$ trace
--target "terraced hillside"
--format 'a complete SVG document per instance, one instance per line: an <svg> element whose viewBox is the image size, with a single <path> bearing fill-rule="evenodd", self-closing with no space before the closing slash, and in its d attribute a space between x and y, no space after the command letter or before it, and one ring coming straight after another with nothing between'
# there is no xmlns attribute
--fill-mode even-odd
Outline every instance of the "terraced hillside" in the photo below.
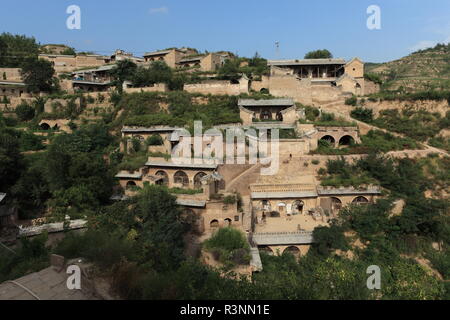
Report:
<svg viewBox="0 0 450 320"><path fill-rule="evenodd" d="M398 60L393 61L381 64L366 64L366 72L378 74L384 82L383 89L396 90L403 88L408 91L419 91L433 89L446 89L450 88L450 44L444 45L440 44L432 48L418 51L411 54Z"/></svg>

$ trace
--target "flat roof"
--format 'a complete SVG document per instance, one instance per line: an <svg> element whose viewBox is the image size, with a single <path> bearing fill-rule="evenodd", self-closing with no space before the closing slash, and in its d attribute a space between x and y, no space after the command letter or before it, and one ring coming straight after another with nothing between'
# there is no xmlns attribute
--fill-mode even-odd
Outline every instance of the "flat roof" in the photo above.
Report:
<svg viewBox="0 0 450 320"><path fill-rule="evenodd" d="M130 132L128 133L145 132L158 132L171 131L175 131L180 129L182 128L172 127L123 127L121 131L125 133Z"/></svg>
<svg viewBox="0 0 450 320"><path fill-rule="evenodd" d="M277 192L251 192L251 198L254 199L275 199L296 198L306 198L317 197L318 195L316 191L281 191Z"/></svg>
<svg viewBox="0 0 450 320"><path fill-rule="evenodd" d="M73 71L72 74L80 74L94 72L108 71L113 69L116 65L114 64L109 64L111 65L106 65L95 68L80 70Z"/></svg>
<svg viewBox="0 0 450 320"><path fill-rule="evenodd" d="M238 105L241 106L247 107L248 106L291 106L295 104L294 100L292 99L264 99L260 100L252 99L239 99L238 101Z"/></svg>
<svg viewBox="0 0 450 320"><path fill-rule="evenodd" d="M312 232L302 231L298 232L282 232L260 233L254 233L252 236L252 240L258 245L278 245L301 244L309 244L313 242Z"/></svg>
<svg viewBox="0 0 450 320"><path fill-rule="evenodd" d="M0 85L10 85L21 86L25 86L25 83L21 82L9 81L0 81Z"/></svg>
<svg viewBox="0 0 450 320"><path fill-rule="evenodd" d="M345 59L339 59L306 59L284 60L268 60L268 65L271 66L281 66L300 65L334 65L339 64L337 65L342 65L346 64L346 63Z"/></svg>
<svg viewBox="0 0 450 320"><path fill-rule="evenodd" d="M317 190L319 195L335 195L337 196L342 195L374 195L381 194L381 190L378 188L372 188L363 190L348 188L335 188L331 189L319 189Z"/></svg>
<svg viewBox="0 0 450 320"><path fill-rule="evenodd" d="M155 55L160 55L169 53L172 50L159 50L161 51L156 51L144 53L143 57ZM178 50L178 51L180 50L176 49L174 50Z"/></svg>
<svg viewBox="0 0 450 320"><path fill-rule="evenodd" d="M211 169L215 169L219 166L216 164L203 164L189 163L185 164L181 163L180 164L176 163L173 163L172 161L148 161L144 164L147 166L158 167L164 167L185 168L192 168Z"/></svg>
<svg viewBox="0 0 450 320"><path fill-rule="evenodd" d="M140 179L142 178L142 174L138 172L139 173L127 173L123 172L115 175L116 178L121 178L136 179Z"/></svg>
<svg viewBox="0 0 450 320"><path fill-rule="evenodd" d="M177 198L176 201L177 204L182 206L195 207L205 207L206 203L206 201L202 200L187 199L183 199Z"/></svg>
<svg viewBox="0 0 450 320"><path fill-rule="evenodd" d="M72 80L72 83L84 84L93 85L98 85L103 86L112 84L111 83L111 81L103 82L97 82L81 80Z"/></svg>

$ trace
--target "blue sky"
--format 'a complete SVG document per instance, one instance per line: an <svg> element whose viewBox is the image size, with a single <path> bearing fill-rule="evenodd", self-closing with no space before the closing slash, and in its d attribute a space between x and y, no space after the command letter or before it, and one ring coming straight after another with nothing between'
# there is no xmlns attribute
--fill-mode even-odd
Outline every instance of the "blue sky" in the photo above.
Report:
<svg viewBox="0 0 450 320"><path fill-rule="evenodd" d="M18 33L33 36L41 43L64 43L83 51L94 51L105 55L119 48L141 55L145 52L176 46L187 46L209 51L228 50L243 56L253 56L256 51L267 59L302 58L306 52L315 49L327 48L336 56L348 59L356 55L365 61L376 62L390 61L406 55L414 50L450 40L450 0L329 0L318 1L292 0L229 0L225 1L207 0L130 0L126 1L106 0L16 0L2 3L0 10L0 32ZM81 9L81 30L69 30L66 26L67 15L66 8L70 5L78 5ZM381 30L369 30L366 26L367 15L366 10L369 5L378 5L381 9ZM281 44L278 54L275 47L276 40Z"/></svg>

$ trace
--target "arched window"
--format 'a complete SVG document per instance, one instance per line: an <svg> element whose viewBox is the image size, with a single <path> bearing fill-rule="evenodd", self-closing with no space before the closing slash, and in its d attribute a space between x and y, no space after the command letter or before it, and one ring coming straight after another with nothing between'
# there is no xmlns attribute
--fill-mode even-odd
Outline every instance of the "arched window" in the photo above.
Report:
<svg viewBox="0 0 450 320"><path fill-rule="evenodd" d="M156 174L154 175L159 176L163 178L156 182L158 183L156 184L163 185L167 186L169 182L169 178L167 173L165 171L159 170L161 171L156 172Z"/></svg>
<svg viewBox="0 0 450 320"><path fill-rule="evenodd" d="M297 200L293 202L292 207L293 214L301 214L303 213L304 203L302 200Z"/></svg>
<svg viewBox="0 0 450 320"><path fill-rule="evenodd" d="M210 227L213 228L217 228L219 227L219 223L218 220L215 219L210 222Z"/></svg>
<svg viewBox="0 0 450 320"><path fill-rule="evenodd" d="M197 173L194 177L194 187L197 189L203 188L202 187L201 179L207 175L207 174L203 172L201 172Z"/></svg>
<svg viewBox="0 0 450 320"><path fill-rule="evenodd" d="M186 173L182 171L177 171L174 175L174 183L181 184L182 184L183 187L188 187L189 185L189 179Z"/></svg>
<svg viewBox="0 0 450 320"><path fill-rule="evenodd" d="M232 225L232 220L228 218L224 220L225 222L225 226L229 227L230 226Z"/></svg>
<svg viewBox="0 0 450 320"><path fill-rule="evenodd" d="M354 141L353 137L349 136L350 135L346 135L342 137L341 138L339 141L339 145L350 145L354 143Z"/></svg>
<svg viewBox="0 0 450 320"><path fill-rule="evenodd" d="M368 204L369 202L369 201L366 197L360 196L356 197L352 202L354 204Z"/></svg>
<svg viewBox="0 0 450 320"><path fill-rule="evenodd" d="M260 91L260 93L265 94L269 94L269 90L266 88L261 88Z"/></svg>

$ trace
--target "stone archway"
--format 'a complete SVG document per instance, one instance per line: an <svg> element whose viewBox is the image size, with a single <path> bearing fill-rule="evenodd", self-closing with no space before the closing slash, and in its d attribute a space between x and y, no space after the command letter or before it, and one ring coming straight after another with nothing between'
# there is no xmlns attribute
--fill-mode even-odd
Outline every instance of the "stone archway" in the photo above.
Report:
<svg viewBox="0 0 450 320"><path fill-rule="evenodd" d="M269 214L270 217L280 217L280 213L276 211L271 211Z"/></svg>
<svg viewBox="0 0 450 320"><path fill-rule="evenodd" d="M202 184L201 179L207 175L207 174L203 172L198 172L194 177L194 188L196 189L200 189L202 188Z"/></svg>
<svg viewBox="0 0 450 320"><path fill-rule="evenodd" d="M335 197L331 197L331 209L333 212L337 212L341 210L342 206L342 202L339 198Z"/></svg>
<svg viewBox="0 0 450 320"><path fill-rule="evenodd" d="M162 177L162 179L158 181L157 182L158 185L161 185L168 186L169 182L169 177L168 175L165 171L161 170L159 171L157 171L155 175L158 176Z"/></svg>
<svg viewBox="0 0 450 320"><path fill-rule="evenodd" d="M297 257L301 254L300 251L300 249L296 246L290 246L286 248L283 252L283 254L288 253L293 255Z"/></svg>
<svg viewBox="0 0 450 320"><path fill-rule="evenodd" d="M219 228L219 221L215 219L210 222L210 227L211 229L215 229Z"/></svg>
<svg viewBox="0 0 450 320"><path fill-rule="evenodd" d="M303 212L304 206L304 202L301 200L297 200L293 202L292 207L292 211L294 215L298 214L302 214Z"/></svg>
<svg viewBox="0 0 450 320"><path fill-rule="evenodd" d="M339 140L339 146L347 146L351 145L355 143L355 139L352 136L348 135L343 135Z"/></svg>
<svg viewBox="0 0 450 320"><path fill-rule="evenodd" d="M283 121L283 116L282 112L277 112L276 115L276 120L279 121Z"/></svg>
<svg viewBox="0 0 450 320"><path fill-rule="evenodd" d="M226 227L230 227L232 224L232 220L230 218L226 218L225 220L224 218L224 222Z"/></svg>
<svg viewBox="0 0 450 320"><path fill-rule="evenodd" d="M334 146L336 142L335 138L333 136L329 135L326 135L322 137L318 140L320 141L324 141L330 144L330 146L334 147Z"/></svg>
<svg viewBox="0 0 450 320"><path fill-rule="evenodd" d="M128 181L126 185L126 189L131 189L137 186L135 182L133 181Z"/></svg>
<svg viewBox="0 0 450 320"><path fill-rule="evenodd" d="M174 183L180 184L184 187L188 187L189 185L189 179L187 174L183 171L177 171L174 175Z"/></svg>
<svg viewBox="0 0 450 320"><path fill-rule="evenodd" d="M263 252L269 255L273 256L274 254L273 250L268 246L260 246L257 248L261 251L259 252Z"/></svg>
<svg viewBox="0 0 450 320"><path fill-rule="evenodd" d="M49 124L44 122L44 124L43 122L40 126L42 130L46 130L45 131L50 130L50 128L51 128Z"/></svg>
<svg viewBox="0 0 450 320"><path fill-rule="evenodd" d="M359 196L355 198L352 202L352 204L362 205L363 204L368 204L369 202L369 201L366 197L362 196Z"/></svg>

